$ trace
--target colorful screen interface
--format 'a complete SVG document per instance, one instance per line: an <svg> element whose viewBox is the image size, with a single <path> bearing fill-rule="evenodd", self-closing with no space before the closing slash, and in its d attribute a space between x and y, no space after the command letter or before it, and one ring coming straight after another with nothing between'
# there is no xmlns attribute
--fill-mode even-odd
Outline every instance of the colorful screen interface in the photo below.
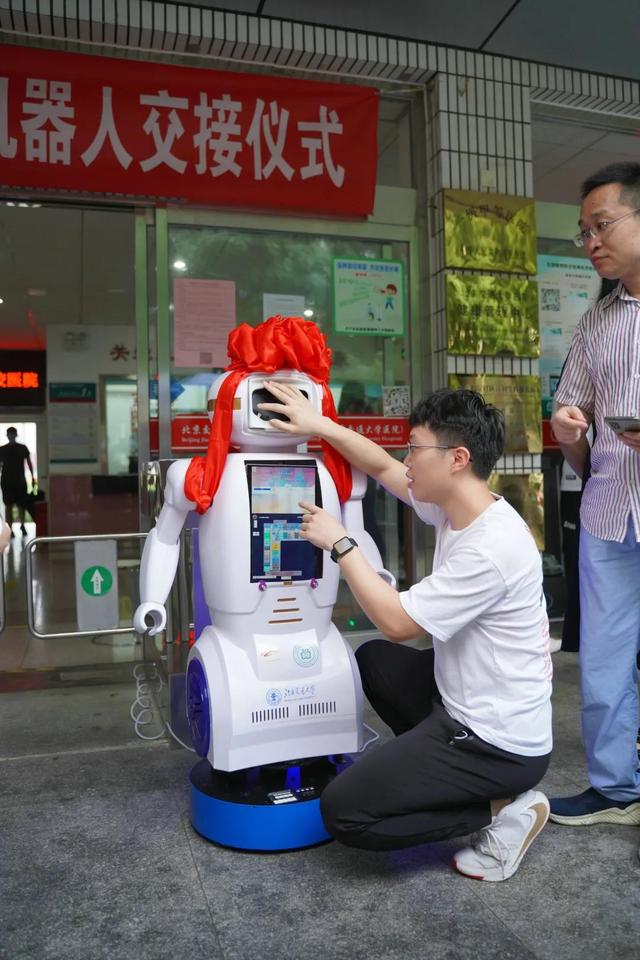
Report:
<svg viewBox="0 0 640 960"><path fill-rule="evenodd" d="M319 576L321 572L322 552L303 538L301 531L302 510L299 505L300 501L316 503L317 471L315 464L269 464L249 466L251 506L251 580L308 580Z"/></svg>

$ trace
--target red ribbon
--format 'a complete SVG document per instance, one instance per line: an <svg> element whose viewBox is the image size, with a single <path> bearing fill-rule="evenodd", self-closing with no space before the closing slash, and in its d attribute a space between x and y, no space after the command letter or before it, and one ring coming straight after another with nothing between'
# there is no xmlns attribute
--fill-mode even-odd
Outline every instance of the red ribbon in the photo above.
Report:
<svg viewBox="0 0 640 960"><path fill-rule="evenodd" d="M232 330L228 339L229 375L221 385L216 400L206 457L193 458L185 476L184 491L188 499L195 502L198 513L203 514L210 506L217 491L227 457L232 429L233 403L238 384L253 371L271 374L283 369L294 369L306 374L322 386L322 413L335 421L337 417L333 398L328 386L328 380L331 363L331 351L326 344L326 337L313 322L294 317L274 316L254 328L245 323ZM321 441L324 462L334 481L341 502L348 500L351 494L352 481L350 464L325 441Z"/></svg>

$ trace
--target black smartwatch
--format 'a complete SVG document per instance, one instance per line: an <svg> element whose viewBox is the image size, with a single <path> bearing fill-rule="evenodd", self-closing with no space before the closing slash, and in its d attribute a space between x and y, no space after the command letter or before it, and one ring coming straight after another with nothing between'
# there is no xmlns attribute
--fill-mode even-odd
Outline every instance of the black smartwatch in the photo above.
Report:
<svg viewBox="0 0 640 960"><path fill-rule="evenodd" d="M345 536L334 543L330 553L331 559L336 563L343 557L353 549L358 546L357 542L351 537Z"/></svg>

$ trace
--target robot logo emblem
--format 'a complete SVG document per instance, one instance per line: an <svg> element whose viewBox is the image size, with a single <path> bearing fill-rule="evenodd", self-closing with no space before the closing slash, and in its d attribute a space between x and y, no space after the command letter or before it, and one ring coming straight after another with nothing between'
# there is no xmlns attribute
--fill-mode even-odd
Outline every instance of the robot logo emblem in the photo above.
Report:
<svg viewBox="0 0 640 960"><path fill-rule="evenodd" d="M293 651L293 656L296 663L302 667L312 667L318 660L319 651L317 646L311 646L295 645Z"/></svg>
<svg viewBox="0 0 640 960"><path fill-rule="evenodd" d="M282 694L278 688L271 688L267 690L266 699L267 703L271 706L276 706L281 702L282 698Z"/></svg>

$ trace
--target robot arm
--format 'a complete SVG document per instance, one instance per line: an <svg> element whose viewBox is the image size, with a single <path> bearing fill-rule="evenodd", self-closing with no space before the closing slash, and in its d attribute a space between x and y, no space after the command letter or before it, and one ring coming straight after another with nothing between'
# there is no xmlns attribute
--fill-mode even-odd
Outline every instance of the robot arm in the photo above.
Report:
<svg viewBox="0 0 640 960"><path fill-rule="evenodd" d="M140 603L134 614L133 625L137 633L143 634L148 630L150 636L154 636L166 626L165 604L175 577L180 551L179 538L187 515L194 505L185 497L183 488L184 478L189 461L177 461L168 469L165 493L165 501L155 526L147 536L141 561L140 578Z"/></svg>
<svg viewBox="0 0 640 960"><path fill-rule="evenodd" d="M349 535L357 540L359 548L369 563L382 579L395 588L396 580L392 573L384 568L381 556L377 546L369 533L365 530L363 516L362 503L366 490L368 478L366 474L352 466L352 489L351 498L342 505L342 521Z"/></svg>

